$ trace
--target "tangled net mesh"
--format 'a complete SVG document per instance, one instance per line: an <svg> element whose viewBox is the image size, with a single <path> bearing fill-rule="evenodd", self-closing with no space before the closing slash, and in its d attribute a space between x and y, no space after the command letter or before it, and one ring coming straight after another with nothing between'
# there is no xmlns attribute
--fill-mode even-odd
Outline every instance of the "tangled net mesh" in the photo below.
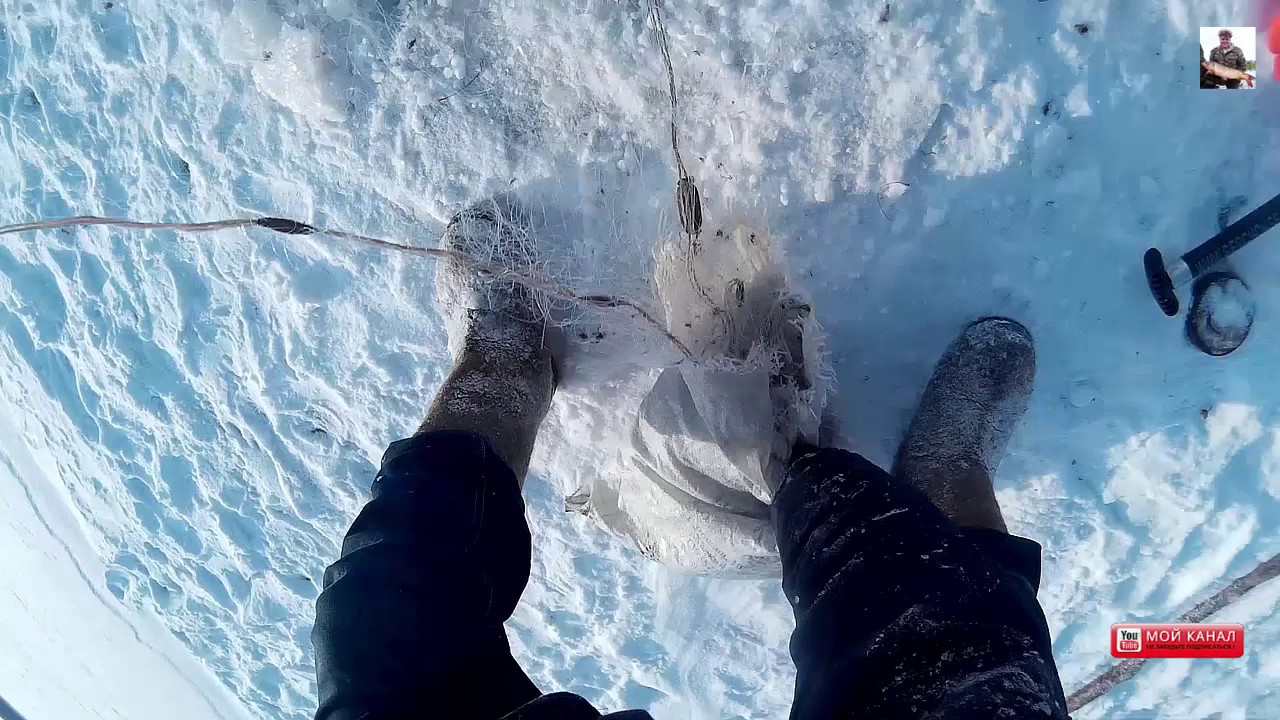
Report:
<svg viewBox="0 0 1280 720"><path fill-rule="evenodd" d="M655 244L645 270L650 279L641 301L619 295L575 289L585 287L591 272L541 242L529 206L506 193L477 203L455 216L446 232L442 249L464 253L483 269L470 278L456 277L467 268L450 258L439 271L447 279L439 294L443 302L495 308L507 303L522 320L540 322L566 333L571 341L592 342L606 337L652 341L657 334L680 355L658 365L687 363L721 371L750 373L767 368L780 385L789 382L803 388L812 384L803 371L806 355L811 356L810 371L825 365L811 360L823 350L804 339L820 336L810 303L790 282L782 256L768 232L744 217L729 217L728 222L705 235L668 234ZM614 309L623 309L647 327L637 327L626 322Z"/></svg>

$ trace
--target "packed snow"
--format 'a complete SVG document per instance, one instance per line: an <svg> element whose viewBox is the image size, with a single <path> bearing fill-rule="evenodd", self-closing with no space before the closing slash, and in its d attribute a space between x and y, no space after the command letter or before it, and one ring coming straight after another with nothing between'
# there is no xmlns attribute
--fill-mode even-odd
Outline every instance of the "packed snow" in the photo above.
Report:
<svg viewBox="0 0 1280 720"><path fill-rule="evenodd" d="M57 718L93 718L128 720L167 720L181 707L181 716L202 720L249 720L229 688L220 685L150 610L122 603L108 592L104 564L82 534L81 527L48 471L52 457L36 437L29 447L23 435L32 429L13 425L7 415L0 418L0 428L7 440L0 447L0 548L0 574L5 580L0 602L0 717L10 720ZM18 388L4 383L6 399Z"/></svg>
<svg viewBox="0 0 1280 720"><path fill-rule="evenodd" d="M702 0L667 4L683 156L702 191L708 223L740 211L766 222L829 334L846 434L873 462L888 463L938 355L968 319L1011 314L1035 333L1040 367L1033 403L996 482L1010 528L1044 543L1043 601L1068 692L1107 665L1111 622L1170 620L1280 549L1280 248L1274 231L1232 258L1255 296L1257 319L1244 347L1224 359L1198 354L1146 294L1140 255L1153 244L1174 255L1215 233L1218 207L1241 195L1250 209L1280 191L1280 101L1267 78L1256 93L1198 93L1192 53L1201 27L1265 25L1247 0L1084 0L842 3ZM320 575L365 497L383 449L416 427L449 365L429 260L332 241L239 232L200 236L96 229L8 236L0 244L0 367L4 561L0 597L0 694L33 719L154 716L180 706L185 717L300 719L315 710L310 630ZM643 1L303 0L0 0L0 223L85 213L173 221L270 214L431 246L455 211L490 192L509 189L539 209L540 231L563 250L574 287L646 299L648 260L657 238L676 231L665 72ZM789 611L777 583L676 576L563 505L613 459L653 370L640 356L620 358L608 322L544 426L526 493L535 544L533 580L509 629L515 654L541 688L575 690L603 708L644 707L660 718L783 718L792 694ZM1271 582L1211 619L1246 625L1243 660L1155 661L1077 717L1273 717L1280 704L1280 586ZM113 687L156 676L154 692L126 699Z"/></svg>

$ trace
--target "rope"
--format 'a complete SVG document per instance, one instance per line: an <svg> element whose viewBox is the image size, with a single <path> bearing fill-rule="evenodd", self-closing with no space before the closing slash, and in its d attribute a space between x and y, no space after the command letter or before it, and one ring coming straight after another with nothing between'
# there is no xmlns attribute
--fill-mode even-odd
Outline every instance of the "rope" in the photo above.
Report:
<svg viewBox="0 0 1280 720"><path fill-rule="evenodd" d="M75 217L51 220L41 220L35 222L0 226L0 235L14 234L44 229L53 229L67 227L79 227L100 225L132 229L155 230L177 230L194 233L207 232L246 227L257 224L256 219L232 219L201 223L157 223L139 222L126 219L105 218L92 216Z"/></svg>
<svg viewBox="0 0 1280 720"><path fill-rule="evenodd" d="M662 6L663 0L652 0L651 7L651 12L655 25L655 29L659 42L659 47L664 63L667 74L669 86L669 97L671 112L670 122L671 140L677 178L677 185L689 178L680 153L677 127L678 105L675 76L669 45L669 38L662 15Z"/></svg>
<svg viewBox="0 0 1280 720"><path fill-rule="evenodd" d="M1280 575L1280 554L1260 564L1247 574L1236 579L1210 598L1198 604L1178 618L1177 622L1201 622L1237 600L1252 589ZM1075 712L1108 692L1117 685L1132 678L1146 662L1146 657L1125 660L1107 669L1070 695L1067 702L1068 712Z"/></svg>
<svg viewBox="0 0 1280 720"><path fill-rule="evenodd" d="M73 227L102 226L146 230L173 230L190 233L207 233L239 228L262 227L284 235L322 235L382 249L452 261L476 273L514 282L526 287L569 302L601 308L625 308L652 326L688 360L693 360L693 353L684 343L673 335L647 310L636 302L622 297L600 294L584 295L549 281L520 274L482 261L460 252L436 248L425 248L340 230L321 228L287 218L267 217L222 220L199 223L157 223L91 216L80 216L0 226L0 236L40 230Z"/></svg>
<svg viewBox="0 0 1280 720"><path fill-rule="evenodd" d="M699 191L693 178L689 174L680 153L678 125L679 107L674 68L670 50L670 40L663 16L663 0L651 0L650 11L667 77L670 112L669 120L675 175L676 192L675 196L678 214L686 238L685 267L690 284L712 315L719 319L725 337L732 337L734 333L734 318L711 297L698 278L694 260L701 251L700 235L703 219Z"/></svg>

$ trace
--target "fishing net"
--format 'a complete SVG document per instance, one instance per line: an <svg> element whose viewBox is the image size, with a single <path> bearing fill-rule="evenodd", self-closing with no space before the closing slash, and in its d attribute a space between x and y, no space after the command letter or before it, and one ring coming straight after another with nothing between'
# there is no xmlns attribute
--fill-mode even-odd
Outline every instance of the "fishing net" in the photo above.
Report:
<svg viewBox="0 0 1280 720"><path fill-rule="evenodd" d="M822 332L808 299L791 282L781 254L767 231L740 217L717 229L665 238L654 249L648 300L643 305L620 296L569 289L564 283L572 275L565 260L549 260L558 245L538 240L527 206L506 195L480 203L457 216L446 235L446 245L473 258L487 272L450 274L438 288L438 299L445 305L482 308L505 302L508 310L546 318L547 333L561 360L562 386L595 404L625 402L585 380L628 371L653 380L631 413L620 414L625 426L608 434L619 439L614 462L568 499L567 505L631 541L648 557L680 571L703 575L770 576L780 572L769 507L791 448L799 439L817 440L832 381ZM700 203L681 203L682 226L701 226ZM449 331L456 354L464 327ZM466 318L462 313L444 311L446 322ZM466 270L455 263L445 263L441 269Z"/></svg>
<svg viewBox="0 0 1280 720"><path fill-rule="evenodd" d="M662 369L639 405L618 460L583 491L569 498L567 505L634 542L645 555L680 572L720 576L775 576L781 571L768 511L792 445L799 439L817 440L832 383L824 336L808 300L790 280L782 258L767 231L740 220L696 239L672 238L659 243L655 253L653 289L665 329L691 352L691 358Z"/></svg>

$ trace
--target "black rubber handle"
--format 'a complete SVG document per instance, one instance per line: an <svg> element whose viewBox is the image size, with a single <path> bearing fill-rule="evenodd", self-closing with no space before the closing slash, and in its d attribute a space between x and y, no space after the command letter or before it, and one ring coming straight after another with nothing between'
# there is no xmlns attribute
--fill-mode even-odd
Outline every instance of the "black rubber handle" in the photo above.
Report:
<svg viewBox="0 0 1280 720"><path fill-rule="evenodd" d="M1182 255L1182 259L1190 270L1193 277L1198 277L1212 269L1216 264L1269 230L1280 222L1280 195L1278 195L1225 228L1216 235L1195 248Z"/></svg>
<svg viewBox="0 0 1280 720"><path fill-rule="evenodd" d="M1158 306L1165 315L1171 317L1177 314L1179 307L1179 303L1174 288L1173 282L1166 269L1161 252L1157 248L1151 247L1144 255L1144 269L1150 291Z"/></svg>

